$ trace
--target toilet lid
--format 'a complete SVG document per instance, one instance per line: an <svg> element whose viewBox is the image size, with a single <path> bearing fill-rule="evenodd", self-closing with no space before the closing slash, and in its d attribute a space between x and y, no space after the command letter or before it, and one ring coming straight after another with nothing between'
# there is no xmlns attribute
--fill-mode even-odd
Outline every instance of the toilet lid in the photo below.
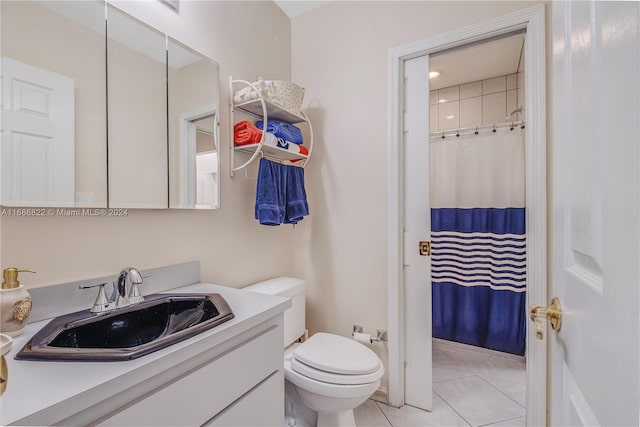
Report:
<svg viewBox="0 0 640 427"><path fill-rule="evenodd" d="M316 333L294 350L293 357L299 361L313 368L331 373L353 375L362 375L376 373L381 367L381 361L375 353L364 345L346 337L325 333Z"/></svg>

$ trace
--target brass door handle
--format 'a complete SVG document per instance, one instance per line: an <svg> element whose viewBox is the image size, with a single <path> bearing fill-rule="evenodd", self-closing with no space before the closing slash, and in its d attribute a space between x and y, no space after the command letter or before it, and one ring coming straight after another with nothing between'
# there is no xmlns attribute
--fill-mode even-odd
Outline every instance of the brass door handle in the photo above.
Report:
<svg viewBox="0 0 640 427"><path fill-rule="evenodd" d="M557 332L560 331L562 322L562 310L560 301L558 297L554 297L551 302L551 305L544 307L532 305L530 309L530 319L536 324L536 338L542 341L543 335L542 319L547 319L550 321L552 329Z"/></svg>

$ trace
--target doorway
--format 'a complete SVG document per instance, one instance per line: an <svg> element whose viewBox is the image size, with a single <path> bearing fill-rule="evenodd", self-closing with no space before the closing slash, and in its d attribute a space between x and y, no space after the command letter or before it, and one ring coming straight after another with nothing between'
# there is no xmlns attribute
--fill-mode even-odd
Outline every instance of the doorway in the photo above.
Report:
<svg viewBox="0 0 640 427"><path fill-rule="evenodd" d="M411 403L430 411L432 403L432 373L431 312L424 307L426 300L431 306L431 288L424 278L430 276L430 261L428 257L420 258L417 252L420 241L430 240L431 225L428 220L412 225L406 216L408 193L427 189L416 188L414 173L406 160L408 156L423 156L428 162L428 144L424 144L428 137L429 129L420 126L409 111L428 114L428 105L411 109L412 95L416 88L428 87L424 64L428 67L430 56L443 51L524 30L527 38L524 50L524 61L531 66L525 77L524 130L527 143L525 150L527 262L526 282L528 287L526 306L538 301L546 302L546 136L545 121L544 6L537 6L486 22L395 49L390 52L390 96L389 225L389 401L395 407L415 399L419 403ZM527 367L527 424L542 425L546 423L546 360L545 343L536 343L531 331L527 331L526 341L529 363ZM412 66L416 59L423 58L423 64ZM415 78L415 70L422 70L423 76ZM424 205L418 208L426 212Z"/></svg>

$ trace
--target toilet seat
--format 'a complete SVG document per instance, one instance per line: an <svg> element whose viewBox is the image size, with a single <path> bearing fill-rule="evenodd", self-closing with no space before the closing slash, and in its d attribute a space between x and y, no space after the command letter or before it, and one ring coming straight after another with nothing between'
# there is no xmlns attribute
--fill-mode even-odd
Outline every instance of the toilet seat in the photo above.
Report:
<svg viewBox="0 0 640 427"><path fill-rule="evenodd" d="M380 387L380 380L369 383L350 385L328 383L316 380L301 374L293 370L291 364L291 358L286 358L284 364L285 378L297 387L303 390L320 395L338 399L351 399L371 395Z"/></svg>
<svg viewBox="0 0 640 427"><path fill-rule="evenodd" d="M300 345L286 358L292 371L307 378L323 383L339 385L359 385L372 383L377 381L384 375L384 367L375 353L363 345L350 339L341 336L325 333L317 333Z"/></svg>
<svg viewBox="0 0 640 427"><path fill-rule="evenodd" d="M380 379L384 373L384 368L381 363L378 369L374 372L367 374L360 375L346 374L338 374L316 369L305 364L292 357L290 361L291 365L291 369L297 373L318 381L328 383L339 385L355 385L371 383Z"/></svg>
<svg viewBox="0 0 640 427"><path fill-rule="evenodd" d="M298 361L314 369L335 374L356 375L374 374L381 368L381 361L374 352L362 344L346 337L320 332L315 334L293 351L293 357Z"/></svg>

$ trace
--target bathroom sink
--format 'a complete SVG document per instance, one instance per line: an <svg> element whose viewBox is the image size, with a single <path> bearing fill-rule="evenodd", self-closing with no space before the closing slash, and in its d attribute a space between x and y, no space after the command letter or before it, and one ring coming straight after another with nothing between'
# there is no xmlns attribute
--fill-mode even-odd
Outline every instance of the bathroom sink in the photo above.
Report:
<svg viewBox="0 0 640 427"><path fill-rule="evenodd" d="M34 335L31 339L14 358L18 360L89 361L118 361L134 359L174 344L210 329L234 317L233 313L225 299L219 294L155 294L146 297L143 302L102 314L97 315L85 310L55 318Z"/></svg>

